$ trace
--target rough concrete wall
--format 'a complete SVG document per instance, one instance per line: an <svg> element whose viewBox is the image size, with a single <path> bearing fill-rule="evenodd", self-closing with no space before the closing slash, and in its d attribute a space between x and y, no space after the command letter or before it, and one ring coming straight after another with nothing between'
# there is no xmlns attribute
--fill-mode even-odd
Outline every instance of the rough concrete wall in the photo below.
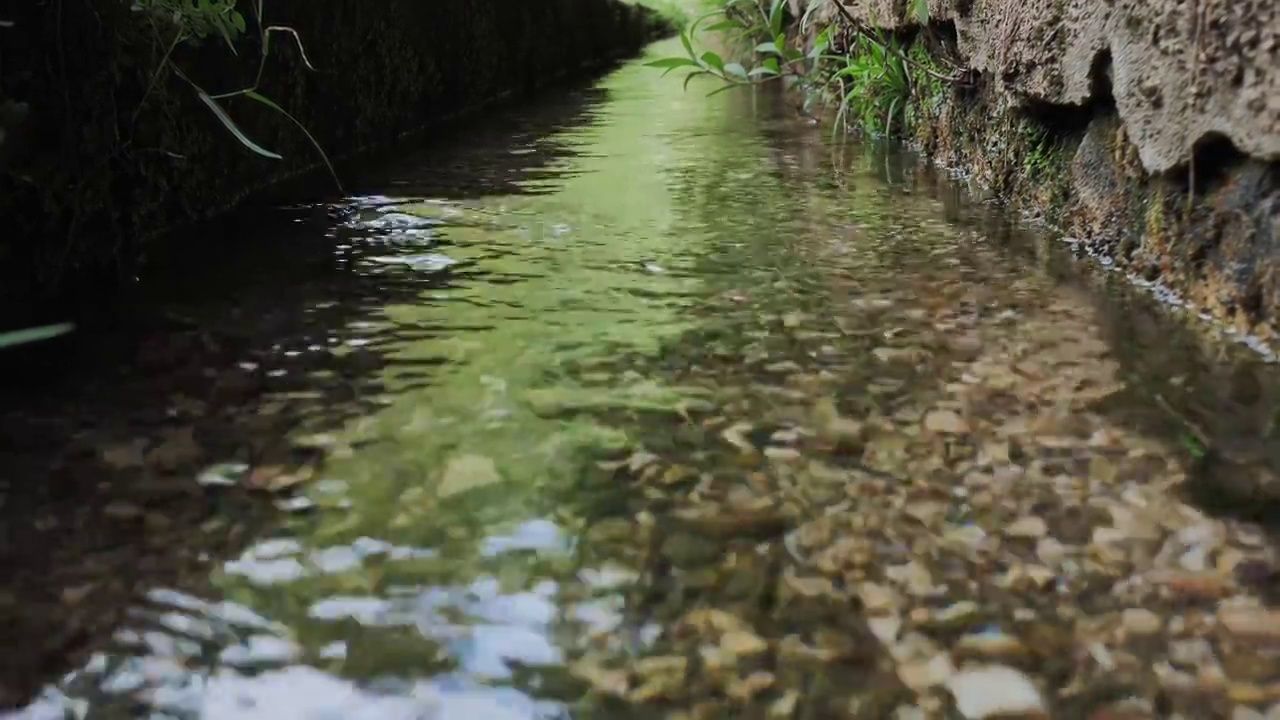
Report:
<svg viewBox="0 0 1280 720"><path fill-rule="evenodd" d="M1213 133L1227 138L1245 155L1264 160L1280 160L1280 3L1275 0L930 0L932 21L954 22L960 51L968 66L996 80L1014 104L1081 106L1091 102L1107 83L1100 82L1099 73L1108 73L1115 104L1147 172L1165 172L1187 162L1191 148ZM905 0L866 0L845 5L855 17L871 26L892 30L905 29Z"/></svg>
<svg viewBox="0 0 1280 720"><path fill-rule="evenodd" d="M0 30L0 98L29 102L32 116L6 144L0 175L0 317L44 306L62 289L74 287L90 295L126 276L143 247L138 238L223 210L265 186L319 164L319 156L302 132L285 117L244 98L226 100L226 108L248 137L285 158L278 162L250 153L227 132L180 78L160 68L168 42L131 10L132 0L39 3L0 1L0 18L15 24ZM335 157L391 143L406 132L431 126L505 97L523 94L591 64L632 53L666 28L651 12L612 0L331 0L265 0L266 24L295 27L316 70L307 69L295 44L282 35L274 35L261 93L285 108ZM175 63L212 94L251 86L261 54L252 23L236 57L217 37L198 48L178 47Z"/></svg>

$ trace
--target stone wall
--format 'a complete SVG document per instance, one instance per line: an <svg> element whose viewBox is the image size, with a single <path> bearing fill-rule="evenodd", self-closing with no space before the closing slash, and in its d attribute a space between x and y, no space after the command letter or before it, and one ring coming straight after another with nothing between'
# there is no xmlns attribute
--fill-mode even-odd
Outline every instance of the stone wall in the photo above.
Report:
<svg viewBox="0 0 1280 720"><path fill-rule="evenodd" d="M5 137L0 165L0 318L55 313L68 289L91 296L127 277L145 251L143 238L226 209L258 190L318 165L320 156L296 124L261 104L239 97L225 102L227 112L253 142L284 157L276 161L248 152L198 99L191 87L162 64L171 40L132 10L132 0L103 0L95 2L0 2L0 18L14 24L0 29L0 100L28 102L31 114ZM289 111L333 158L393 143L405 133L433 126L503 99L524 94L593 65L633 53L667 29L664 22L642 8L612 0L388 0L382 3L365 0L265 0L265 23L296 29L314 70L307 69L298 46L281 33L273 34L260 93ZM210 94L251 86L262 54L252 18L235 56L216 35L199 47L177 46L172 62Z"/></svg>
<svg viewBox="0 0 1280 720"><path fill-rule="evenodd" d="M973 170L976 179L1022 208L1045 213L1093 253L1106 256L1146 281L1163 283L1201 309L1236 327L1274 340L1280 327L1280 4L1272 0L930 0L929 28L911 26L905 0L860 0L845 5L859 23L927 43L968 73L968 82L955 84L923 109L927 120L916 125L920 141L943 164ZM825 18L837 17L829 0Z"/></svg>

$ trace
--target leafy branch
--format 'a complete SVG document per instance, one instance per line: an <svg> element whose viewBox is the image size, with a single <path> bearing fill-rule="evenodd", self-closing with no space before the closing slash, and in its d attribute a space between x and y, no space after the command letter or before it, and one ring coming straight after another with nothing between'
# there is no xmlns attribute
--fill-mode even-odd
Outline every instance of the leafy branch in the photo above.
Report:
<svg viewBox="0 0 1280 720"><path fill-rule="evenodd" d="M190 86L200 100L241 145L260 156L276 160L284 159L281 155L263 147L249 138L228 113L219 101L240 97L256 102L284 116L302 131L321 158L340 191L342 186L335 169L323 148L310 131L289 112L259 91L270 52L272 34L285 33L293 40L307 69L315 69L296 30L286 26L265 24L264 0L254 0L253 11L261 47L258 68L252 85L238 90L216 94L209 93L179 68L172 56L176 47L183 43L197 44L212 36L220 37L233 54L238 55L236 44L246 31L248 22L236 8L236 0L136 0L134 8L175 25L175 33L144 96L151 92L161 71L167 69Z"/></svg>
<svg viewBox="0 0 1280 720"><path fill-rule="evenodd" d="M951 65L947 74L936 69L935 60L913 46L911 54L895 37L869 28L837 0L811 1L799 21L799 37L805 37L820 10L833 4L842 20L817 33L807 53L786 33L786 0L726 0L721 7L696 19L680 34L685 56L664 58L647 63L668 73L686 68L685 88L694 77L710 75L726 83L709 94L715 94L737 86L762 84L779 78L795 83L804 91L806 108L816 101L837 103L837 130L845 126L847 116L858 116L863 127L872 133L889 135L906 124L911 99L919 100L920 91L912 77L918 77L935 93L942 85L961 82L966 73ZM750 68L739 62L728 62L714 51L696 51L694 40L700 28L704 33L731 29L756 42L750 57L757 61ZM928 27L929 0L910 0L906 20ZM855 31L851 44L838 53L833 50L835 33L845 26ZM703 26L703 22L718 16L722 19Z"/></svg>

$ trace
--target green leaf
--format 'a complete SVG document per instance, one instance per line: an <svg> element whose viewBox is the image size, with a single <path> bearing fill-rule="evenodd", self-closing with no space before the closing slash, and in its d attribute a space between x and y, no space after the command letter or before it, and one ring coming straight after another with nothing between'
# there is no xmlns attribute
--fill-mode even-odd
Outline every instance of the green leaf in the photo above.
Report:
<svg viewBox="0 0 1280 720"><path fill-rule="evenodd" d="M725 68L725 64L723 58L713 51L705 51L700 58L702 65L710 67L723 73Z"/></svg>
<svg viewBox="0 0 1280 720"><path fill-rule="evenodd" d="M741 23L735 20L727 19L707 26L703 28L703 32L720 32L725 30L742 29L743 27Z"/></svg>
<svg viewBox="0 0 1280 720"><path fill-rule="evenodd" d="M831 28L824 29L815 39L813 46L808 55L810 60L818 60L830 47L830 42Z"/></svg>
<svg viewBox="0 0 1280 720"><path fill-rule="evenodd" d="M219 104L202 89L195 87L199 99L206 104L218 119L239 142L250 150L265 157L278 160L283 159L280 155L262 148L247 137Z"/></svg>
<svg viewBox="0 0 1280 720"><path fill-rule="evenodd" d="M730 76L745 80L748 78L748 74L744 66L736 62L725 63L723 70L726 74Z"/></svg>
<svg viewBox="0 0 1280 720"><path fill-rule="evenodd" d="M696 54L693 48L691 39L692 25L690 28L680 33L680 38L683 45L690 58L695 58Z"/></svg>
<svg viewBox="0 0 1280 720"><path fill-rule="evenodd" d="M737 88L742 86L737 84L729 83L731 84L726 84L721 87L714 90L708 93L706 97L711 97L730 90Z"/></svg>
<svg viewBox="0 0 1280 720"><path fill-rule="evenodd" d="M748 74L749 77L776 76L779 72L774 68L772 68L765 65L754 67Z"/></svg>
<svg viewBox="0 0 1280 720"><path fill-rule="evenodd" d="M683 88L686 92L690 81L695 77L700 75L711 74L705 70L700 70L698 71L692 72L688 75L686 77L683 84Z"/></svg>
<svg viewBox="0 0 1280 720"><path fill-rule="evenodd" d="M781 52L777 44L773 42L765 42L756 46L755 51L758 53L764 53L781 55Z"/></svg>
<svg viewBox="0 0 1280 720"><path fill-rule="evenodd" d="M330 173L340 191L342 190L342 184L329 158L316 138L310 133L306 127L291 114L273 101L254 90L246 90L243 95L274 110L283 115L299 128L317 151Z"/></svg>
<svg viewBox="0 0 1280 720"><path fill-rule="evenodd" d="M769 26L771 33L776 35L782 32L782 28L785 15L785 0L772 0L772 4L769 15Z"/></svg>
<svg viewBox="0 0 1280 720"><path fill-rule="evenodd" d="M645 63L645 66L658 68L671 69L690 66L698 66L698 63L688 58L678 57L669 57L660 59Z"/></svg>
<svg viewBox="0 0 1280 720"><path fill-rule="evenodd" d="M14 331L0 333L0 349L52 338L71 332L74 328L73 323L60 323Z"/></svg>

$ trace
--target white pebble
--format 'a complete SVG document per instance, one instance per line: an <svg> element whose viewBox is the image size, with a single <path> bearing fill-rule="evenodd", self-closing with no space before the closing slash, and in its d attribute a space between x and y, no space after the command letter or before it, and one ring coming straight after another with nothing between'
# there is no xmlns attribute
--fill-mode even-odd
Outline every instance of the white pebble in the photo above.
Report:
<svg viewBox="0 0 1280 720"><path fill-rule="evenodd" d="M946 683L960 713L971 720L978 720L1006 714L1045 714L1045 707L1039 691L1030 679L1020 672L1007 666L992 665L983 667L968 668L955 674Z"/></svg>

